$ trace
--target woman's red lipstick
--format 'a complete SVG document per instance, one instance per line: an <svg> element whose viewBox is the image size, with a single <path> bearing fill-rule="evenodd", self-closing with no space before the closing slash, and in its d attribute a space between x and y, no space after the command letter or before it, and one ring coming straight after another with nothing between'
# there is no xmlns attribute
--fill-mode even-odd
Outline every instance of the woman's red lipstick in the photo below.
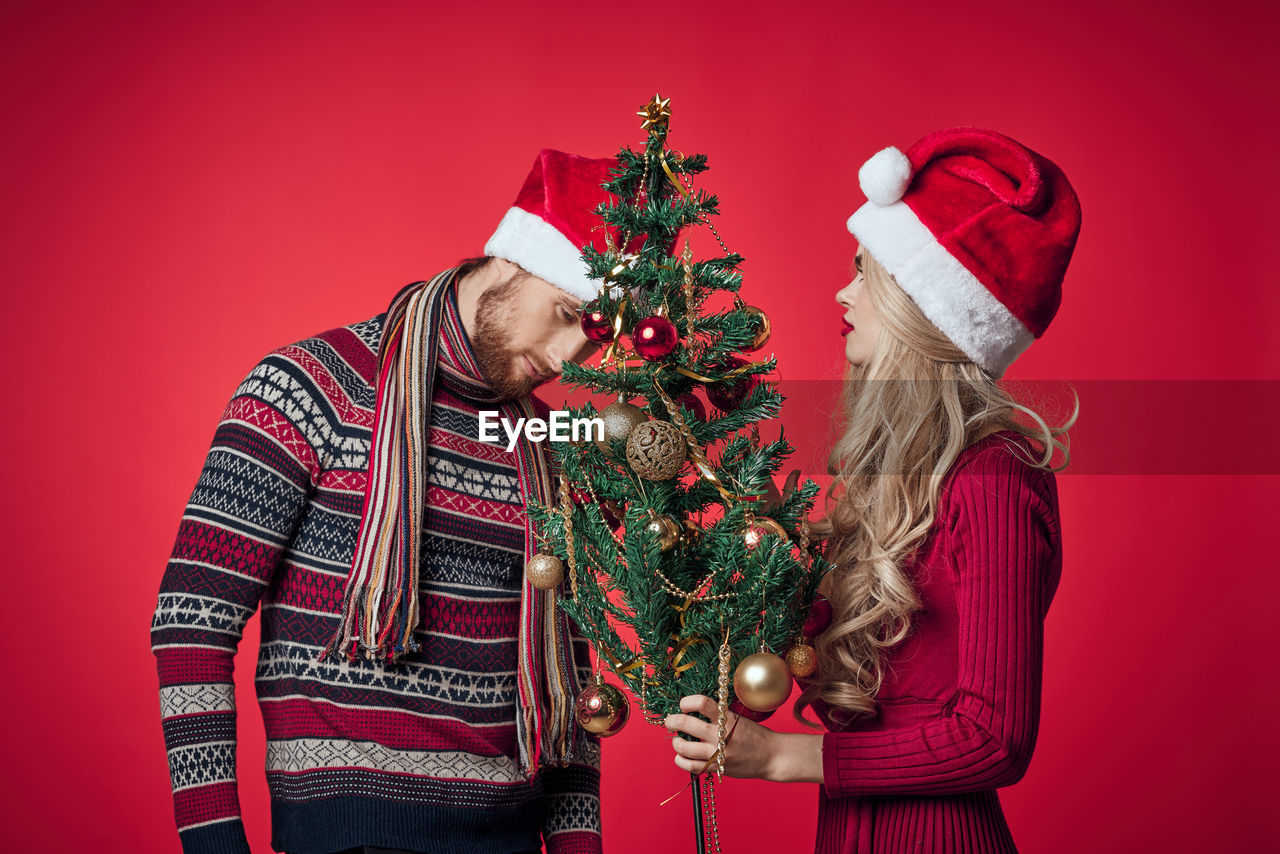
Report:
<svg viewBox="0 0 1280 854"><path fill-rule="evenodd" d="M847 320L842 320L842 329L841 333L840 333L842 337L846 336L855 329Z"/></svg>

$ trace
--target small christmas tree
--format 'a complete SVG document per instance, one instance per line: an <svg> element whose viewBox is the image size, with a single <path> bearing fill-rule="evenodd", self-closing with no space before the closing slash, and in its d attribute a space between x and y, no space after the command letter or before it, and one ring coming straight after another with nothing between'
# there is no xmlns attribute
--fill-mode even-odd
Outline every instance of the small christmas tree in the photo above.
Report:
<svg viewBox="0 0 1280 854"><path fill-rule="evenodd" d="M666 147L670 116L669 101L656 96L640 113L648 136L643 151L621 150L614 179L604 186L620 200L598 211L611 238L604 253L586 247L583 254L602 290L582 316L585 334L605 347L599 367L566 363L564 382L618 399L599 412L590 404L571 409L572 416L603 420L603 440L552 444L561 477L560 504L531 507L545 553L531 561L530 574L555 587L567 565L570 594L559 601L608 667L638 700L645 716L655 724L678 710L681 696L702 693L720 703L720 767L722 772L725 710L734 702L761 712L782 706L791 690L791 672L779 654L786 654L799 676L813 670L813 650L799 634L826 566L809 542L807 520L820 487L810 480L775 504L765 504L771 481L793 450L783 436L762 444L756 425L779 414L783 397L765 377L775 369L775 359L754 357L770 337L768 318L739 298L741 256L727 251L708 219L719 211L717 198L692 187L692 177L707 169L705 155L682 156ZM577 701L578 722L603 736L615 733L626 721L627 699L598 675ZM695 261L687 237L678 256L672 253L683 230L707 224L724 254ZM716 409L709 414L694 392L701 387Z"/></svg>

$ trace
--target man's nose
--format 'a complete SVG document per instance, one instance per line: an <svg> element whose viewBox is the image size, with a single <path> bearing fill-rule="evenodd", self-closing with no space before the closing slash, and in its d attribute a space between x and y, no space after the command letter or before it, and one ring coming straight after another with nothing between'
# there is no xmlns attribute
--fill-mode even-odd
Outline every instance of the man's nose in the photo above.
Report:
<svg viewBox="0 0 1280 854"><path fill-rule="evenodd" d="M566 331L554 341L548 349L547 358L549 365L556 374L561 374L564 361L578 363L587 360L599 349L599 345L590 341L579 328Z"/></svg>
<svg viewBox="0 0 1280 854"><path fill-rule="evenodd" d="M572 358L572 342L565 340L565 336L559 336L550 343L546 353L546 360L549 368L553 374L558 375L562 373L564 360Z"/></svg>

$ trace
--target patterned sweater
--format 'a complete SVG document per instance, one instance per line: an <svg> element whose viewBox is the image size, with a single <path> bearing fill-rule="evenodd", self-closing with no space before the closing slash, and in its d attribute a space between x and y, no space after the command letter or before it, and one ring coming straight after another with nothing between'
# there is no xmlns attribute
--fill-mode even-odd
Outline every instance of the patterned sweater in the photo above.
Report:
<svg viewBox="0 0 1280 854"><path fill-rule="evenodd" d="M452 371L479 378L452 294L447 305L431 417L428 499L423 546L421 652L390 668L371 662L319 663L318 654L334 633L355 545L367 476L382 316L278 349L253 369L229 403L186 511L162 583L152 628L177 824L186 854L242 854L249 851L240 815L235 774L233 656L246 621L260 604L263 628L255 685L267 734L267 778L272 797L272 848L298 854L323 854L361 845L471 854L538 850L544 838L549 852L600 851L598 742L580 764L546 768L525 780L516 758L517 646L524 549L523 504L513 456L502 442L479 442L478 404L447 379ZM585 647L578 640L577 661L587 663Z"/></svg>

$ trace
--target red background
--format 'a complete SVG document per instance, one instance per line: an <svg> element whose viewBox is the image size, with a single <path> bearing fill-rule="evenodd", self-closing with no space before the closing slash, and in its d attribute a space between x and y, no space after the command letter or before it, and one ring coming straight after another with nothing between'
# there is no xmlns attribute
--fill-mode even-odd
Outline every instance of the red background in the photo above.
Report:
<svg viewBox="0 0 1280 854"><path fill-rule="evenodd" d="M1277 67L1275 6L1263 3L979 3L683 4L8 2L0 6L0 148L5 206L0 252L5 292L6 443L12 483L4 492L8 640L0 846L9 851L162 853L177 850L147 628L164 563L222 405L253 362L275 346L380 312L398 287L479 252L541 146L603 156L642 139L633 112L656 90L673 99L673 146L711 156L702 185L721 195L725 241L746 256L747 296L774 319L774 345L787 380L838 377L841 342L833 293L846 279L854 245L842 222L860 201L855 168L874 151L956 123L993 126L1047 153L1064 167L1083 199L1085 227L1055 325L1013 368L1014 378L1090 380L1280 380L1273 270ZM1274 475L1108 475L1097 468L1059 478L1067 542L1063 582L1049 617L1041 737L1026 780L1001 793L1015 835L1026 852L1254 850L1275 845L1276 747ZM606 746L603 822L610 852L691 850L688 801L657 805L682 784L661 731L636 723ZM721 791L720 823L726 851L809 850L814 826L814 787L728 781ZM1242 447L1274 474L1275 423L1245 433L1230 408L1193 406L1189 416L1120 425L1193 455L1202 441ZM254 850L269 851L262 730L250 683L257 636L256 618L240 653L241 795ZM1255 395L1274 395L1275 384L1243 383ZM707 234L694 249L715 252Z"/></svg>

